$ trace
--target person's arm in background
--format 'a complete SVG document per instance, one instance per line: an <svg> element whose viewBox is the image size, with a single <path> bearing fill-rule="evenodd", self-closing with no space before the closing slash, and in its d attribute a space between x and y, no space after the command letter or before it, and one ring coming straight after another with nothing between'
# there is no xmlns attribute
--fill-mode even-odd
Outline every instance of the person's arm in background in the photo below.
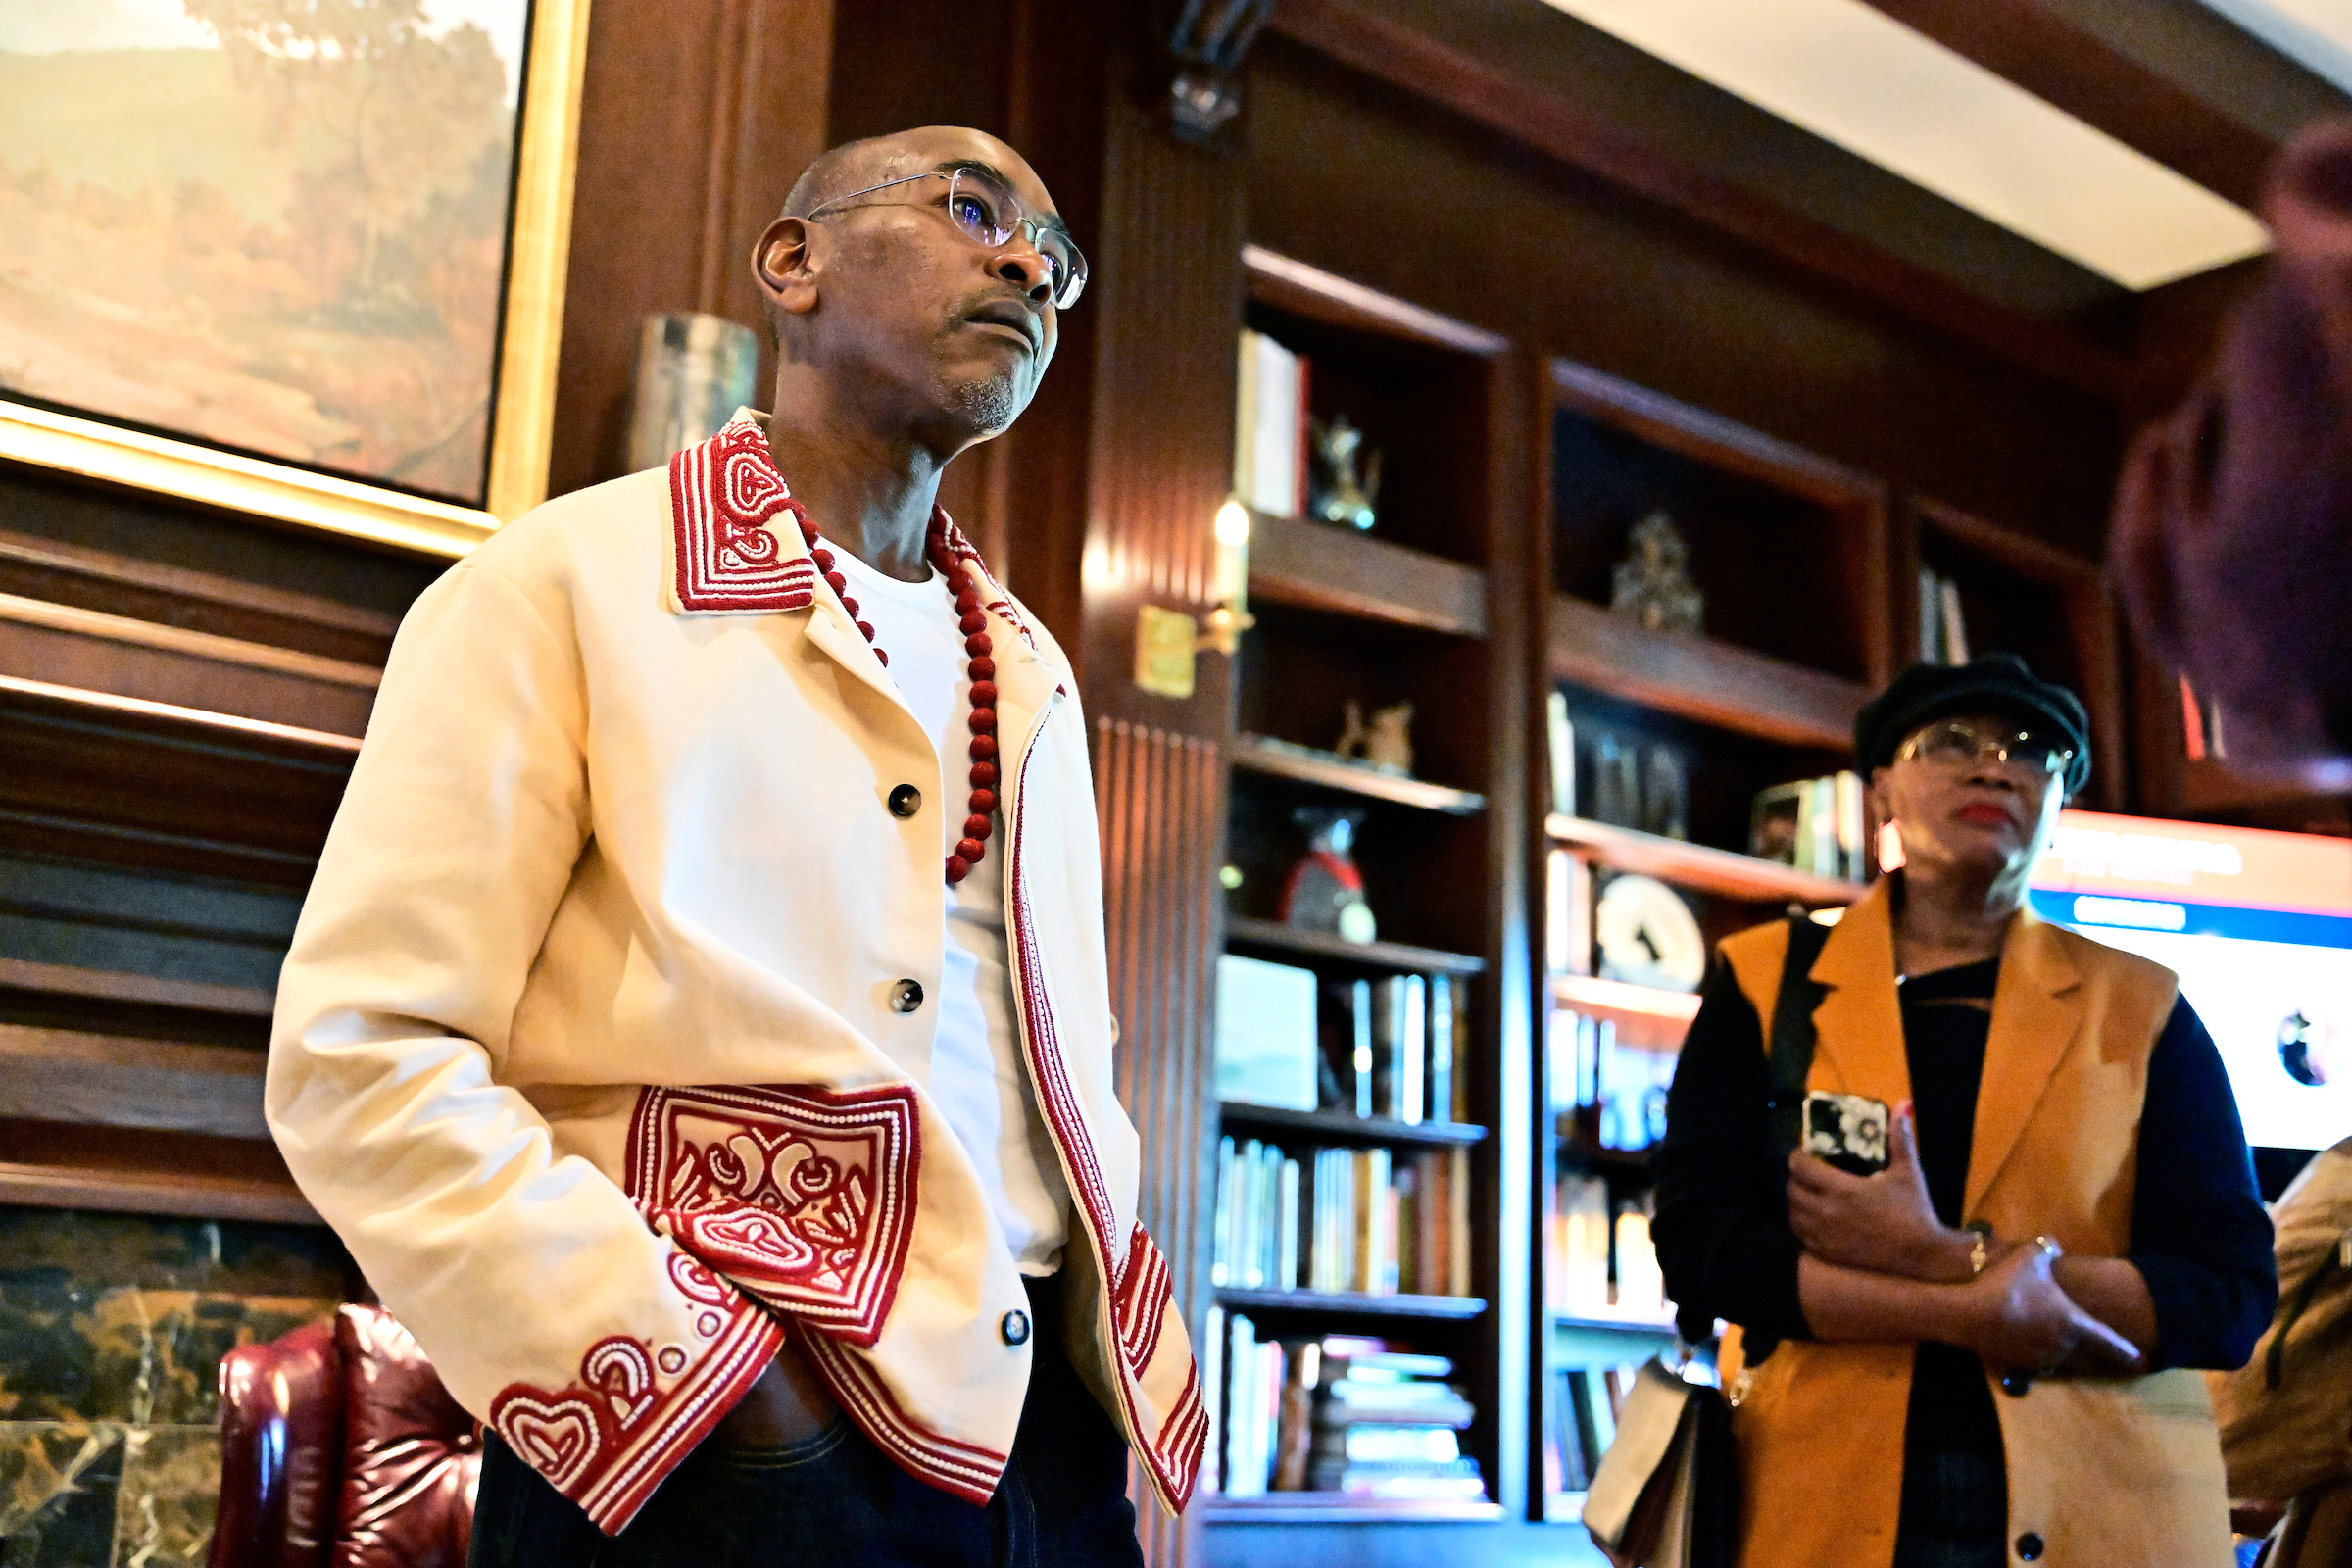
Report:
<svg viewBox="0 0 2352 1568"><path fill-rule="evenodd" d="M2132 1243L2128 1260L2096 1260L2132 1271L2141 1281L2150 1316L2149 1355L2152 1367L2236 1368L2245 1362L2276 1309L2278 1292L2272 1221L2263 1207L2230 1080L2210 1035L2184 998L2175 1005L2151 1054L2140 1128ZM2062 1270L2061 1282L2094 1312L2102 1309Z"/></svg>

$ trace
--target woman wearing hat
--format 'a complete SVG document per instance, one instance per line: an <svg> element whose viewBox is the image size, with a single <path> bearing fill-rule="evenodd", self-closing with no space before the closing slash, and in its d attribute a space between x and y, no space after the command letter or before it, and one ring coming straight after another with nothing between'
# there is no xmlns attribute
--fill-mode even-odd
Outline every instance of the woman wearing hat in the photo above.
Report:
<svg viewBox="0 0 2352 1568"><path fill-rule="evenodd" d="M1783 921L1727 939L1682 1054L1660 1156L1655 1236L1669 1290L1689 1322L1731 1321L1722 1360L1740 1466L1740 1563L1745 1568L1972 1568L2026 1560L2098 1568L2224 1568L2231 1553L2218 1440L2198 1369L2242 1363L2277 1298L2269 1227L2219 1054L2166 969L2039 921L2026 906L2028 875L2090 764L2082 704L2009 655L1989 655L1962 667L1915 665L1858 715L1855 746L1878 814L1898 824L1906 858L1823 936ZM1796 1053L1808 1033L1813 1053L1803 1089L1823 1096L1833 1139L1840 1116L1886 1117L1886 1169L1851 1175L1788 1145L1794 1120L1775 1121L1770 1039Z"/></svg>

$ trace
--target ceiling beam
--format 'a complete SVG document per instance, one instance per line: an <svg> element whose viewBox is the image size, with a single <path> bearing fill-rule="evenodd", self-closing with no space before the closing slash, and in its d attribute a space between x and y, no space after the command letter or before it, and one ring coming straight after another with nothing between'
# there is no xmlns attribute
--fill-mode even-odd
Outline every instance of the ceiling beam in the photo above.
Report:
<svg viewBox="0 0 2352 1568"><path fill-rule="evenodd" d="M1395 21L1370 14L1346 0L1279 0L1267 28L1337 63L1493 131L1768 255L1895 310L1987 353L2097 396L2118 399L2132 385L2134 368L2130 358L2079 331L2023 316L1719 175L1661 153L1609 121Z"/></svg>
<svg viewBox="0 0 2352 1568"><path fill-rule="evenodd" d="M2229 117L2180 82L2153 69L2040 0L1866 0L1877 10L2242 208L2257 212L2267 169L2278 146L2275 139Z"/></svg>

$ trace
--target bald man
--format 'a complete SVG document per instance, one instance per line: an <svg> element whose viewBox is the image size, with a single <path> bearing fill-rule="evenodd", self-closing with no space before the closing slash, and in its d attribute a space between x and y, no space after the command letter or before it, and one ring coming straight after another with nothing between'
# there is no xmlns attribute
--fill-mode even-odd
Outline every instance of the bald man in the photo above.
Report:
<svg viewBox="0 0 2352 1568"><path fill-rule="evenodd" d="M1094 799L1076 681L1067 661L935 503L944 465L1009 426L1033 397L1088 269L1038 176L1011 147L972 130L934 126L835 149L804 174L753 256L780 351L773 404L657 469L556 500L503 529L423 595L406 620L281 979L267 1104L292 1171L460 1401L488 1425L471 1561L483 1564L1137 1563L1128 1458L1170 1511L1191 1493L1207 1420L1163 1258L1136 1221L1138 1140L1115 1098Z"/></svg>

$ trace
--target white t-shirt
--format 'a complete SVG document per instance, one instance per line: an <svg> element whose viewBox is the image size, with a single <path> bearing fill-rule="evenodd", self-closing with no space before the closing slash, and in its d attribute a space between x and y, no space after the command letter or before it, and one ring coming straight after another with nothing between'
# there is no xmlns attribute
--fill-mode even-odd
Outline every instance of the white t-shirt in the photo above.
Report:
<svg viewBox="0 0 2352 1568"><path fill-rule="evenodd" d="M1019 1269L1042 1276L1058 1270L1068 1229L1069 1196L1021 1057L1009 972L1004 906L1004 836L1000 817L983 860L961 883L947 888L947 936L928 1089L972 1160ZM838 547L830 547L858 611L889 657L887 672L939 750L948 799L944 804L940 871L968 814L969 680L964 639L944 581L935 571L921 584L891 579Z"/></svg>

